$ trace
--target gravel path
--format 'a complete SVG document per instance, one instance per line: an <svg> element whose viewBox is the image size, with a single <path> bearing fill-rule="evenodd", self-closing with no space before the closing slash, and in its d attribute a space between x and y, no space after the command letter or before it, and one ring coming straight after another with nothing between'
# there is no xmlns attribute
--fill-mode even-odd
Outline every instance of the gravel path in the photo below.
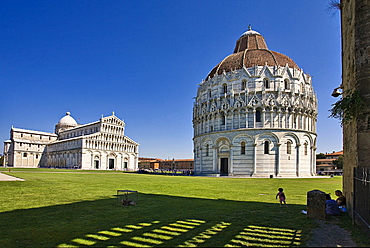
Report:
<svg viewBox="0 0 370 248"><path fill-rule="evenodd" d="M356 243L352 240L348 231L336 225L329 223L325 223L325 221L318 220L320 227L319 227L313 231L311 240L307 244L308 247L357 247Z"/></svg>
<svg viewBox="0 0 370 248"><path fill-rule="evenodd" d="M24 179L19 178L7 175L0 172L0 181L24 181Z"/></svg>

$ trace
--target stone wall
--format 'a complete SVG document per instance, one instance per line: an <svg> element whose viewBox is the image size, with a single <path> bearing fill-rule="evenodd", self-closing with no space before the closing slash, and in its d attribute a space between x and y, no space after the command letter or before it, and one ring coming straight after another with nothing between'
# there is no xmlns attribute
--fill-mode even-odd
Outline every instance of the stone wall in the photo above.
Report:
<svg viewBox="0 0 370 248"><path fill-rule="evenodd" d="M357 118L349 124L343 126L344 162L343 190L344 194L347 198L347 203L350 210L353 206L354 189L353 184L353 173L354 167L361 168L369 168L370 154L370 60L370 4L368 0L341 0L342 46L342 84L345 98L347 90L352 89L358 91L363 102L363 106L357 114Z"/></svg>

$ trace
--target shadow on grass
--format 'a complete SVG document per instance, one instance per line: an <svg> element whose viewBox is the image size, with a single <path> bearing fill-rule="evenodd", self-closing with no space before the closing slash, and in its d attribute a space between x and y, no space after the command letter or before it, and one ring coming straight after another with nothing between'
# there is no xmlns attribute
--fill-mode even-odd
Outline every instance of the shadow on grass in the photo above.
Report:
<svg viewBox="0 0 370 248"><path fill-rule="evenodd" d="M294 247L301 246L305 241L301 236L308 237L309 232L315 223L299 212L306 207L298 204L280 208L278 204L255 202L232 201L220 199L216 200L148 194L138 194L138 204L134 206L123 206L117 203L117 199L113 195L111 198L38 208L11 211L0 213L0 242L3 247L99 247L116 246L143 247L147 246L164 247L194 247L271 246Z"/></svg>

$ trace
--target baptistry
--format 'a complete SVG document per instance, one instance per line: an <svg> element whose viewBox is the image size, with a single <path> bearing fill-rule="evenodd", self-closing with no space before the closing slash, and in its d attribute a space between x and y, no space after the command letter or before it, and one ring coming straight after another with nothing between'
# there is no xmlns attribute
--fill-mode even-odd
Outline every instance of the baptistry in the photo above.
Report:
<svg viewBox="0 0 370 248"><path fill-rule="evenodd" d="M263 36L249 27L249 30L241 35L237 41L233 54L228 56L212 69L206 78L199 85L193 108L194 148L194 156L195 174L200 175L220 176L273 177L309 177L315 175L316 167L315 153L316 143L317 98L312 86L312 80L311 76L303 72L291 58L278 52L269 50Z"/></svg>

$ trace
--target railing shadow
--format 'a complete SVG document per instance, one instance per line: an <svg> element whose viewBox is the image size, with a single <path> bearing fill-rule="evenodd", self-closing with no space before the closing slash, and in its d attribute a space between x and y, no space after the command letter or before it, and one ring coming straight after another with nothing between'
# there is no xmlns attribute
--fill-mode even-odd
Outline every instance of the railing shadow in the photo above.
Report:
<svg viewBox="0 0 370 248"><path fill-rule="evenodd" d="M121 247L197 247L266 246L298 247L302 245L302 234L307 235L315 223L299 212L306 207L298 204L280 208L279 204L237 201L218 199L218 200L139 193L137 205L133 206L122 206L114 196L104 199L29 209L9 211L0 213L0 242L3 247L104 247L112 246Z"/></svg>

